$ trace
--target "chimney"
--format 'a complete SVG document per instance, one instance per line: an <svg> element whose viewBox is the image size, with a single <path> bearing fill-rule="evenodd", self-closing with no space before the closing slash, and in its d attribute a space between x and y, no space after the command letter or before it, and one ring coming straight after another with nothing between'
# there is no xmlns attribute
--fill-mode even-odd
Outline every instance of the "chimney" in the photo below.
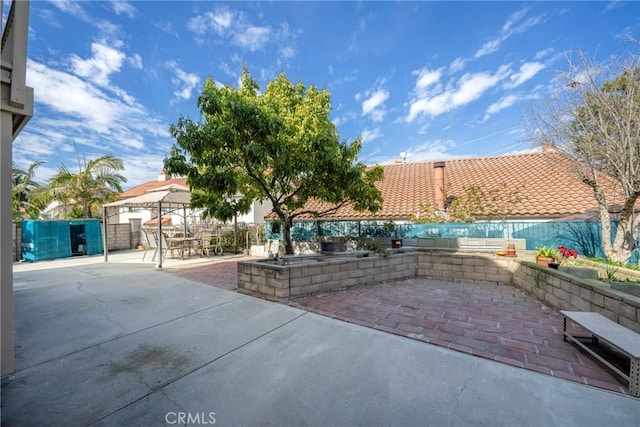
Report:
<svg viewBox="0 0 640 427"><path fill-rule="evenodd" d="M158 176L158 182L164 182L170 179L171 177L169 173L167 171L163 170Z"/></svg>
<svg viewBox="0 0 640 427"><path fill-rule="evenodd" d="M444 174L445 164L444 160L439 162L434 162L435 180L434 178L435 190L435 194L436 206L438 210L443 211L445 210L444 182Z"/></svg>

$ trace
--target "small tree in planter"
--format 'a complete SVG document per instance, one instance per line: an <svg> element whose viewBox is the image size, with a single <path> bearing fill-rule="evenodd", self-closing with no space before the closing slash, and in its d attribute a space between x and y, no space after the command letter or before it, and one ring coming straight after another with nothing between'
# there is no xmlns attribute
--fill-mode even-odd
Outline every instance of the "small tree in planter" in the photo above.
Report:
<svg viewBox="0 0 640 427"><path fill-rule="evenodd" d="M391 237L391 244L392 248L398 248L402 246L402 240L399 238L397 224L393 221L389 221L384 224L385 234L389 237Z"/></svg>
<svg viewBox="0 0 640 427"><path fill-rule="evenodd" d="M274 216L281 221L285 252L293 255L291 231L295 219L307 215L320 219L336 212L343 206L348 206L359 212L368 211L374 213L382 208L382 196L375 183L383 179L383 169L380 165L368 166L357 159L362 146L362 139L358 138L351 142L341 141L335 125L331 121L330 93L325 89L292 83L283 72L268 84L265 91L261 90L246 68L241 74L241 87L221 86L208 78L198 99L198 105L203 121L196 121L182 117L169 130L176 142L169 157L164 160L164 167L171 174L185 176L192 191L191 206L205 208L205 213L221 220L230 220L238 213L247 213L254 201L271 202Z"/></svg>

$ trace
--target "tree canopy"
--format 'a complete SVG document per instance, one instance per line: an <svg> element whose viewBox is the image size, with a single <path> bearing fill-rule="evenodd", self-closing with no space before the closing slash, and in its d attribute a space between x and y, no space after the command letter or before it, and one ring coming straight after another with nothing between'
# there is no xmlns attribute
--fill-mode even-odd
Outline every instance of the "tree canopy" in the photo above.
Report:
<svg viewBox="0 0 640 427"><path fill-rule="evenodd" d="M335 126L330 119L331 108L330 93L325 89L290 82L284 72L271 81L263 94L246 68L242 72L240 89L227 86L220 87L208 78L197 103L204 121L198 122L182 117L169 129L177 144L171 149L171 156L164 161L165 169L171 174L185 176L192 191L192 206L204 208L207 214L224 221L232 219L236 213L249 212L253 201L270 201L275 214L282 225L286 254L293 254L290 231L294 218L304 214L322 217L349 203L358 211L377 211L381 207L382 197L375 183L382 178L383 172L381 166L368 167L356 159L363 144L359 138L349 144L340 140ZM309 203L312 199L325 203L323 208L308 209Z"/></svg>
<svg viewBox="0 0 640 427"><path fill-rule="evenodd" d="M34 180L36 169L44 162L35 162L30 165L26 171L19 168L14 165L12 167L12 215L14 220L22 219L26 215L30 218L38 218L40 210L43 206L39 203L38 194L41 188L40 184Z"/></svg>
<svg viewBox="0 0 640 427"><path fill-rule="evenodd" d="M481 220L489 220L504 219L512 214L513 208L523 200L519 190L509 190L502 184L497 188L488 189L475 185L463 189L464 193L458 196L449 196L445 198L445 212L440 212L436 206L427 204L421 206L419 214L410 216L409 220L415 223L439 223L450 222L471 223Z"/></svg>
<svg viewBox="0 0 640 427"><path fill-rule="evenodd" d="M593 63L582 53L578 62L569 61L569 71L558 76L555 94L534 106L530 115L530 127L536 141L555 148L573 160L574 169L583 182L591 188L598 206L602 228L602 244L605 255L615 261L628 261L633 251L640 221L634 217L634 208L640 195L640 58L636 53L602 64ZM611 239L612 202L607 200L606 181L616 183L615 191L622 193L623 199L617 218L615 237Z"/></svg>
<svg viewBox="0 0 640 427"><path fill-rule="evenodd" d="M122 184L126 182L126 178L118 172L124 170L123 161L112 155L104 155L86 162L83 167L80 163L78 173L71 172L64 164L60 165L57 173L50 180L45 190L45 197L48 202L55 201L59 202L65 217L76 217L91 218L99 215L102 204L116 199L116 194L122 191Z"/></svg>

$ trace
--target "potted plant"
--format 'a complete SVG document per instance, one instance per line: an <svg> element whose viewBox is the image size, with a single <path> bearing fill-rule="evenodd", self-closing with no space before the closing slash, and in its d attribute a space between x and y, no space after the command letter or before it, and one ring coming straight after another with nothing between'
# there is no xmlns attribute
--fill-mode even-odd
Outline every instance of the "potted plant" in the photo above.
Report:
<svg viewBox="0 0 640 427"><path fill-rule="evenodd" d="M550 262L553 263L558 252L555 248L551 247L536 247L535 252L536 260L537 264L548 268Z"/></svg>
<svg viewBox="0 0 640 427"><path fill-rule="evenodd" d="M394 221L387 221L384 225L385 232L388 237L391 237L391 248L400 248L402 245L402 240L398 237L397 226Z"/></svg>
<svg viewBox="0 0 640 427"><path fill-rule="evenodd" d="M324 253L332 253L336 251L336 243L333 241L327 240L323 240L325 241L321 241L321 252Z"/></svg>

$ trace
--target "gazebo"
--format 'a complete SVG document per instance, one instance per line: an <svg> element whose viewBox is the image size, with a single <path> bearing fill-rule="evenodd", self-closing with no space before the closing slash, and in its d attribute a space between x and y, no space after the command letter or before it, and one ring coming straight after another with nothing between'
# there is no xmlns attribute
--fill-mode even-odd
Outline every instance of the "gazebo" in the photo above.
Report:
<svg viewBox="0 0 640 427"><path fill-rule="evenodd" d="M190 205L191 193L188 187L175 184L171 184L166 186L160 187L139 196L121 200L103 205L103 237L104 259L108 263L107 229L106 225L107 211L108 207L127 207L148 208L150 209L157 208L159 218L161 218L163 209L175 210L182 208L186 216L186 210ZM162 268L163 251L162 240L158 238L158 256L157 267ZM159 236L162 236L162 221L158 221L157 227ZM184 226L186 235L186 220Z"/></svg>

